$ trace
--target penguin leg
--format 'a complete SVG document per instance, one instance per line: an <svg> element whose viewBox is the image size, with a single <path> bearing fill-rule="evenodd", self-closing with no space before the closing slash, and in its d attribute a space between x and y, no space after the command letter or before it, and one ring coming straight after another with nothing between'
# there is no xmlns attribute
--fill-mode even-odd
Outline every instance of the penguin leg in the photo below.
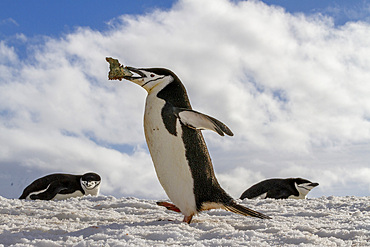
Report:
<svg viewBox="0 0 370 247"><path fill-rule="evenodd" d="M157 205L165 207L169 210L170 210L181 213L181 211L178 207L171 203L160 201L155 203L157 204ZM191 216L184 216L183 222L185 222L189 224L190 224L190 223L192 219L193 215L189 215Z"/></svg>
<svg viewBox="0 0 370 247"><path fill-rule="evenodd" d="M165 207L169 210L171 210L177 212L181 212L181 210L173 204L167 202L159 201L161 202L156 202L157 205Z"/></svg>
<svg viewBox="0 0 370 247"><path fill-rule="evenodd" d="M192 219L193 215L189 215L191 216L184 216L183 222L185 222L189 224L190 224Z"/></svg>

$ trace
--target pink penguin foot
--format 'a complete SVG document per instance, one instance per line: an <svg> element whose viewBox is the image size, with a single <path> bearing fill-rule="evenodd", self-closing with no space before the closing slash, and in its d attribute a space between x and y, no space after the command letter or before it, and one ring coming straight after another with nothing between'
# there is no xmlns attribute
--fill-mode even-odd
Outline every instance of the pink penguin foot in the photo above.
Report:
<svg viewBox="0 0 370 247"><path fill-rule="evenodd" d="M166 202L160 201L155 203L157 203L157 205L165 207L169 210L171 210L177 212L181 212L181 210L173 204Z"/></svg>

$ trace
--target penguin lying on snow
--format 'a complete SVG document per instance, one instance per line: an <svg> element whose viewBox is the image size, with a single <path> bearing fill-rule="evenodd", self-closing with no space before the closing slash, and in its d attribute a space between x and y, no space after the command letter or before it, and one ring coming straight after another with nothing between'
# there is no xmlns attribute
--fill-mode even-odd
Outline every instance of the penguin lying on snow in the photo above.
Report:
<svg viewBox="0 0 370 247"><path fill-rule="evenodd" d="M208 129L216 132L222 136L226 135L233 136L232 132L226 125L214 118L193 110L190 104L186 90L178 77L170 69L156 68L139 69L131 67L126 67L133 75L126 75L122 77L137 84L146 90L148 94L146 101L144 117L144 128L146 140L155 168L158 178L167 195L174 204L166 203L166 207L176 211L180 211L184 216L184 222L190 223L194 215L201 211L220 208L247 216L262 218L271 218L263 214L237 204L220 186L215 176L211 160L207 147L200 130Z"/></svg>
<svg viewBox="0 0 370 247"><path fill-rule="evenodd" d="M43 200L57 200L66 199L72 197L79 197L85 195L98 195L100 187L101 179L99 175L95 173L87 173L83 175L57 174L53 174L45 176L36 180L26 187L23 192L19 199L23 199L34 200L38 199Z"/></svg>
<svg viewBox="0 0 370 247"><path fill-rule="evenodd" d="M241 195L240 199L246 199L244 198L252 199L259 198L263 199L267 198L284 199L305 199L309 191L320 184L314 183L308 180L300 178L288 178L286 179L268 179L260 182L252 186L248 189Z"/></svg>

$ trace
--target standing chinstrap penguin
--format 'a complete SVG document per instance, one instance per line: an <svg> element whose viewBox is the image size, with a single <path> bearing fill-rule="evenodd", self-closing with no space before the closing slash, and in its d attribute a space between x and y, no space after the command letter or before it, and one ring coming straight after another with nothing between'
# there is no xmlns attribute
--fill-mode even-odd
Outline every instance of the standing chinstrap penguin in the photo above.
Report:
<svg viewBox="0 0 370 247"><path fill-rule="evenodd" d="M259 198L263 199L267 198L284 199L305 199L309 191L320 184L314 183L306 179L300 178L294 178L280 179L276 178L274 179L268 179L260 182L252 186L248 189L241 195L240 199L246 199L244 198L252 199Z"/></svg>
<svg viewBox="0 0 370 247"><path fill-rule="evenodd" d="M23 199L34 200L38 199L41 200L60 200L69 198L74 197L79 197L85 195L91 195L95 196L99 193L101 181L101 177L95 173L87 173L83 175L59 174L53 174L45 176L36 180L26 187L23 192L19 199Z"/></svg>
<svg viewBox="0 0 370 247"><path fill-rule="evenodd" d="M214 118L192 110L185 88L178 77L170 70L162 68L140 68L126 67L133 75L125 75L123 78L137 84L145 89L148 93L146 100L144 118L144 128L146 140L155 168L158 178L168 197L174 204L166 203L165 206L175 211L180 211L184 216L184 222L190 223L194 215L201 211L220 208L243 215L261 218L269 218L268 216L237 204L220 186L215 176L211 160L207 147L200 130L207 129L215 131L222 136L227 135L234 135L226 125Z"/></svg>

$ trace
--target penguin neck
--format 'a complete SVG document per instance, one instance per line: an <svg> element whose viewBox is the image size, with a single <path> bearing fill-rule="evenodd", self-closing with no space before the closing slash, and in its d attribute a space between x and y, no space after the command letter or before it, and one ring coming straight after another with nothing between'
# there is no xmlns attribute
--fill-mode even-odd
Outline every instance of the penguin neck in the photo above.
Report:
<svg viewBox="0 0 370 247"><path fill-rule="evenodd" d="M295 199L305 199L306 197L306 196L310 190L298 186L297 183L294 183L295 187L298 192L299 195L297 196L293 195L288 198Z"/></svg>
<svg viewBox="0 0 370 247"><path fill-rule="evenodd" d="M160 81L162 82L158 82L153 85L149 83L143 87L148 93L149 94L155 94L162 90L164 88L174 80L172 77L165 77Z"/></svg>
<svg viewBox="0 0 370 247"><path fill-rule="evenodd" d="M185 88L184 86L179 79L175 79L160 90L158 90L157 97L162 99L167 102L171 104L172 106L182 108L191 109L191 105Z"/></svg>

